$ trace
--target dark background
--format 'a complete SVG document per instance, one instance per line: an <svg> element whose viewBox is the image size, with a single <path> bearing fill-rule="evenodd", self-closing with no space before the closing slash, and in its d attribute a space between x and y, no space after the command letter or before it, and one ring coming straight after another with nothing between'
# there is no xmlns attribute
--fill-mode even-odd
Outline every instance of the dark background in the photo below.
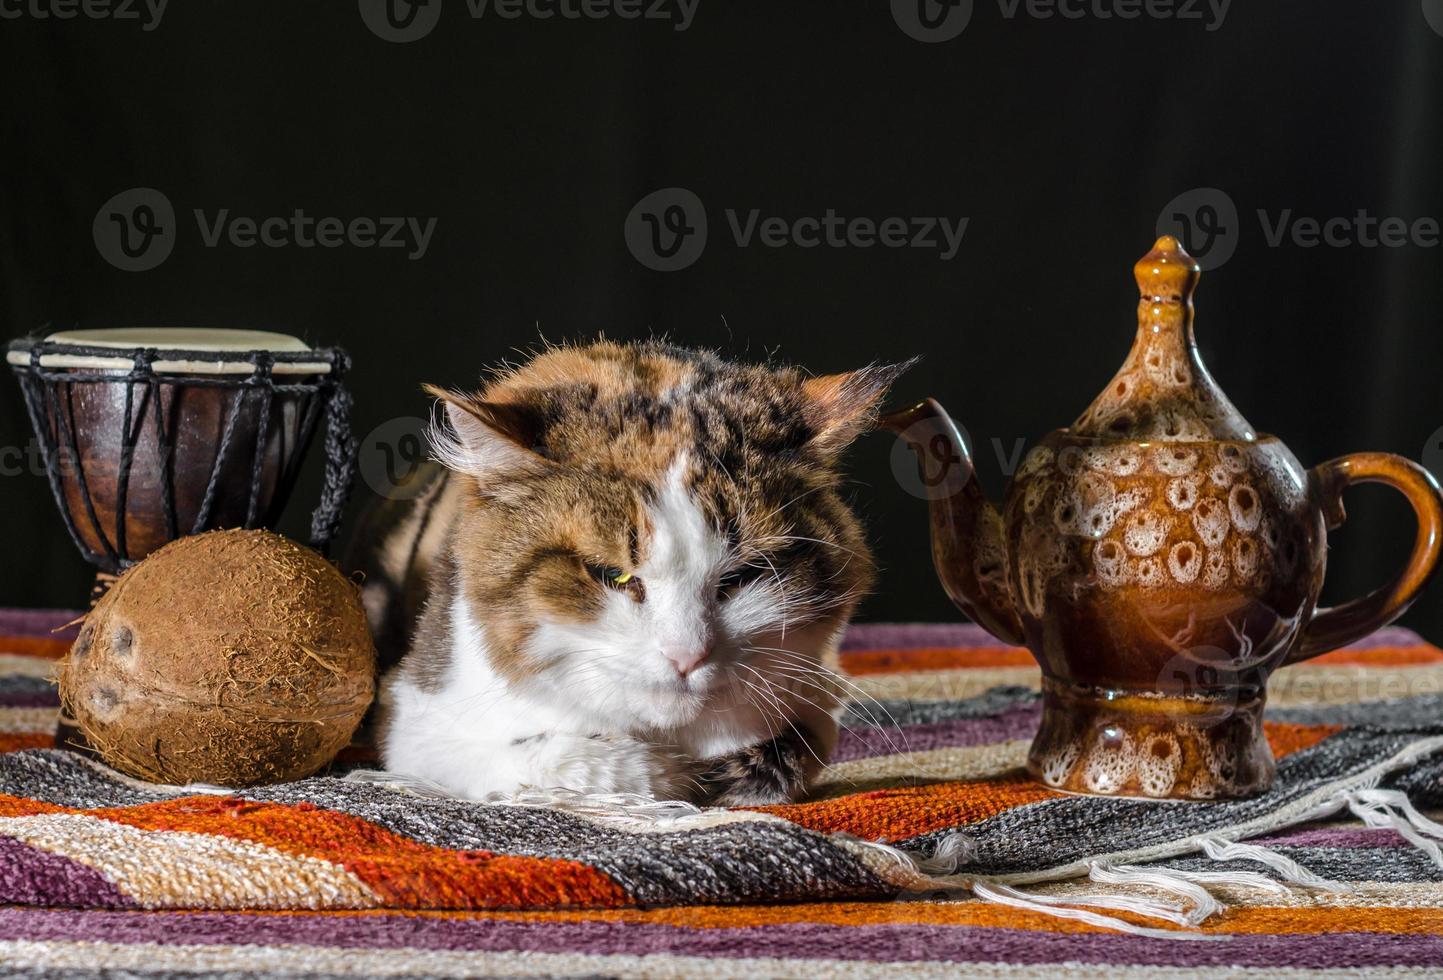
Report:
<svg viewBox="0 0 1443 980"><path fill-rule="evenodd" d="M985 482L1000 493L1003 455L1076 417L1123 359L1134 329L1133 261L1149 248L1165 204L1195 187L1225 190L1241 217L1225 230L1232 258L1205 276L1197 299L1200 347L1222 386L1257 428L1281 434L1305 464L1364 448L1442 461L1443 248L1269 245L1256 216L1443 216L1443 35L1443 11L1412 0L1381 4L1235 3L1215 31L1203 19L1004 16L997 0L980 0L960 37L928 45L906 35L886 3L701 1L688 31L666 21L471 18L463 0L447 0L429 36L390 44L367 30L355 2L251 3L173 3L154 30L116 19L1 18L0 313L9 336L55 326L198 325L278 330L351 350L358 432L426 411L420 381L467 385L511 350L547 339L660 334L748 359L775 356L823 372L923 354L896 397L938 396L971 431ZM856 501L868 519L885 573L865 619L944 619L956 616L935 582L925 544L924 504L900 489L889 470L889 438L870 436L853 453ZM0 483L0 604L76 606L89 581L41 479L10 459ZM727 208L773 216L967 216L970 225L954 260L927 249L737 247L726 225ZM251 216L435 216L430 252L415 262L396 249L202 246L191 209ZM1402 562L1413 533L1401 497L1367 487L1349 495L1350 523L1334 536L1327 599L1335 602L1382 582ZM109 197L138 185L163 190L179 214L174 252L155 270L126 273L106 263L92 241L91 222ZM711 234L701 259L682 271L654 272L632 257L621 229L640 198L666 186L689 188L707 207ZM0 384L0 446L21 447L31 438L15 384ZM1434 585L1405 621L1443 641L1443 585ZM300 489L287 525L300 528L314 485Z"/></svg>

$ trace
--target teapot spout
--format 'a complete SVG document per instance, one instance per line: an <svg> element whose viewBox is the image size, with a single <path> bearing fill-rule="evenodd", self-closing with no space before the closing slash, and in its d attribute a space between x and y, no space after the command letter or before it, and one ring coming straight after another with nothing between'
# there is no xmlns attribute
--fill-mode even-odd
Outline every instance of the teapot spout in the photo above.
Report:
<svg viewBox="0 0 1443 980"><path fill-rule="evenodd" d="M969 446L957 425L937 401L929 400L882 417L878 425L895 433L915 454L922 490L929 503L931 541L934 566L948 596L970 618L1004 643L1022 645L1023 631L1006 578L1007 557L1002 518L997 508L986 498L976 477Z"/></svg>

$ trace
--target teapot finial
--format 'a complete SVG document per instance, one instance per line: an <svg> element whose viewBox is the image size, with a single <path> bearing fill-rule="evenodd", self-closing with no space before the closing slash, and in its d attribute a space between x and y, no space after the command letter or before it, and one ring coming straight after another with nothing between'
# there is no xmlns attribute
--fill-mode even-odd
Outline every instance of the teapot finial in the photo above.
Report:
<svg viewBox="0 0 1443 980"><path fill-rule="evenodd" d="M1171 235L1163 235L1156 240L1151 251L1135 264L1134 273L1141 296L1145 299L1164 300L1190 300L1201 274L1201 265L1188 254L1179 241Z"/></svg>
<svg viewBox="0 0 1443 980"><path fill-rule="evenodd" d="M1157 239L1150 252L1134 265L1134 274L1141 295L1137 310L1137 328L1132 349L1118 374L1070 428L1076 436L1112 441L1186 441L1216 439L1254 439L1252 427L1228 400L1202 363L1193 335L1193 293L1202 272L1199 263L1188 254L1176 238L1166 234Z"/></svg>

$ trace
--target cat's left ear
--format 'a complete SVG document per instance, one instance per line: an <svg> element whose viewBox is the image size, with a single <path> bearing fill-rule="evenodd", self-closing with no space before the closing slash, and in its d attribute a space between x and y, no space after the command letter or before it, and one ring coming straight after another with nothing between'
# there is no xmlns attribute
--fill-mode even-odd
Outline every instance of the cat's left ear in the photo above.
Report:
<svg viewBox="0 0 1443 980"><path fill-rule="evenodd" d="M521 404L483 401L478 397L425 384L424 389L443 404L448 426L432 428L432 454L450 469L484 479L537 471L548 463L536 450L542 435L542 421L526 406Z"/></svg>
<svg viewBox="0 0 1443 980"><path fill-rule="evenodd" d="M893 383L918 360L914 358L904 362L889 364L876 364L851 372L814 377L803 382L804 412L814 432L811 443L831 452L839 452L874 424L879 405Z"/></svg>

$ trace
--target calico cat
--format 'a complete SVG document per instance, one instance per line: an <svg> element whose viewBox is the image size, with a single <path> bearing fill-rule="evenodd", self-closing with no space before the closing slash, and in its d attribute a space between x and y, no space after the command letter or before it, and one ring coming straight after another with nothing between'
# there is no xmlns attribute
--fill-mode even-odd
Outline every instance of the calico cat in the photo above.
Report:
<svg viewBox="0 0 1443 980"><path fill-rule="evenodd" d="M382 646L409 632L409 651L383 681L377 725L384 766L474 799L527 786L727 804L757 804L796 799L824 763L836 740L841 686L834 651L850 615L874 574L858 520L839 495L839 455L871 423L880 399L905 366L874 366L846 374L810 378L797 369L730 363L710 353L648 343L601 343L552 348L470 395L428 387L445 409L431 440L439 464L381 543L365 595Z"/></svg>

